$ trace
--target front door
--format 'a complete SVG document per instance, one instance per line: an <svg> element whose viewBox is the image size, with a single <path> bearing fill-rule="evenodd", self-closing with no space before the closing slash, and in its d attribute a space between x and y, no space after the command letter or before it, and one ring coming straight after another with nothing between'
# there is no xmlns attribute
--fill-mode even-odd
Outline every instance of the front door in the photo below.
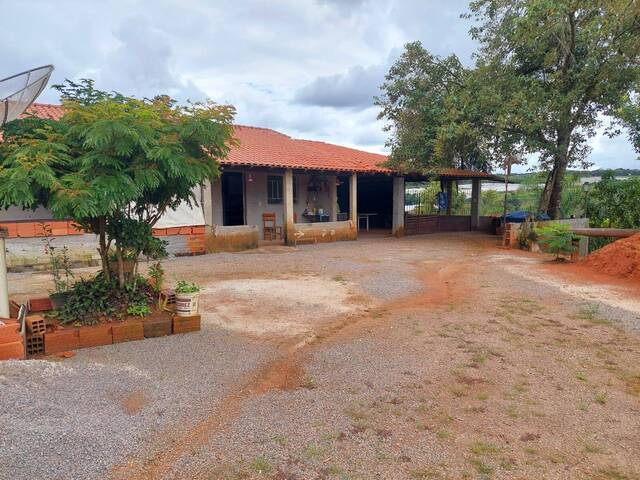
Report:
<svg viewBox="0 0 640 480"><path fill-rule="evenodd" d="M221 183L222 181L223 217L224 226L245 225L244 214L244 187L243 174L238 172L227 172L222 174Z"/></svg>

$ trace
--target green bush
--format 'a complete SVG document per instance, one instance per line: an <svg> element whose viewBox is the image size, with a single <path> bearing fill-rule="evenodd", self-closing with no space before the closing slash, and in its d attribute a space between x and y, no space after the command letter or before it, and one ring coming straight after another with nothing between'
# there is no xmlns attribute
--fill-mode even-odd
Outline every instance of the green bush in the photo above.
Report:
<svg viewBox="0 0 640 480"><path fill-rule="evenodd" d="M199 285L181 280L177 284L174 292L184 294L189 294L196 293L200 291Z"/></svg>
<svg viewBox="0 0 640 480"><path fill-rule="evenodd" d="M142 317L150 314L152 309L146 304L130 304L127 309L127 312L129 315Z"/></svg>
<svg viewBox="0 0 640 480"><path fill-rule="evenodd" d="M126 316L129 305L149 305L153 300L153 290L143 278L136 278L135 282L127 283L123 289L119 287L117 279L113 278L108 279L102 272L87 281L83 279L75 283L69 292L68 298L62 307L52 314L63 324L76 324L87 325L96 324L105 319L120 319Z"/></svg>
<svg viewBox="0 0 640 480"><path fill-rule="evenodd" d="M556 254L557 259L563 254L570 254L574 251L573 240L578 238L572 233L572 229L570 225L556 223L552 223L546 226L540 227L537 230L540 245L545 251Z"/></svg>

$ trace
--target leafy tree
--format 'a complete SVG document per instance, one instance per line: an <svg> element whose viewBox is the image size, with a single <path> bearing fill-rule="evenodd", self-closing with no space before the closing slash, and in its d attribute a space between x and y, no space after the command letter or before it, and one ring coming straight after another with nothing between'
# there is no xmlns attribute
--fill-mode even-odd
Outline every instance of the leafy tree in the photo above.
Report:
<svg viewBox="0 0 640 480"><path fill-rule="evenodd" d="M539 208L555 218L559 217L563 180L568 167L578 162L585 162L589 149L586 141L595 135L604 115L615 115L626 102L640 77L640 9L636 1L620 0L476 0L471 3L469 17L480 23L471 30L472 37L479 41L481 47L478 57L478 67L493 72L491 84L502 98L499 116L505 120L509 116L506 126L519 134L527 151L540 153L540 165L549 172Z"/></svg>
<svg viewBox="0 0 640 480"><path fill-rule="evenodd" d="M602 175L601 181L593 185L587 193L586 204L586 213L590 220L590 226L605 228L640 228L640 177L633 177L623 180L616 180L611 171Z"/></svg>
<svg viewBox="0 0 640 480"><path fill-rule="evenodd" d="M640 77L640 6L632 0L474 0L466 17L476 22L470 33L480 44L474 68L465 68L455 55L441 58L426 51L419 42L407 44L404 52L390 70L382 87L382 95L374 101L381 107L380 117L387 120L392 164L414 171L432 170L442 165L487 170L502 163L512 153L538 154L540 165L547 175L537 208L559 218L564 179L568 166L580 163L587 166L588 142L607 115L619 118L621 123L608 131L613 136L621 125L627 128L638 146L640 119L637 107L637 88Z"/></svg>
<svg viewBox="0 0 640 480"><path fill-rule="evenodd" d="M5 208L15 205L25 208L34 208L41 205L51 210L56 218L71 218L86 230L98 235L103 271L108 282L110 277L108 257L111 246L115 247L118 260L120 285L124 283L122 260L126 249L135 254L157 249L150 237L151 228L167 209L174 209L182 202L195 203L194 188L219 174L216 160L224 158L233 142L232 131L233 107L206 102L180 106L166 96L142 100L97 90L90 79L75 83L67 80L65 84L54 87L60 91L65 114L59 122L41 121L34 119L18 120L4 130L5 140L0 147L0 206ZM134 241L132 231L146 235L142 242Z"/></svg>

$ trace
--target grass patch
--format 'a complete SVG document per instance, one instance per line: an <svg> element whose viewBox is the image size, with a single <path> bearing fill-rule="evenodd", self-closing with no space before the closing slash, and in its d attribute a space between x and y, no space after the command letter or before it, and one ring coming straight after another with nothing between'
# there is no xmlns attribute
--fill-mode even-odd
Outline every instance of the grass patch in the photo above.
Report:
<svg viewBox="0 0 640 480"><path fill-rule="evenodd" d="M317 388L317 383L315 379L313 377L309 376L305 376L301 382L300 385L303 389L304 388L311 390Z"/></svg>
<svg viewBox="0 0 640 480"><path fill-rule="evenodd" d="M411 479L422 480L427 480L438 479L442 478L441 473L436 469L432 467L424 468L417 469L410 471L409 475Z"/></svg>
<svg viewBox="0 0 640 480"><path fill-rule="evenodd" d="M271 472L272 468L268 460L264 456L259 456L252 460L249 464L249 468L255 472L259 474L267 474Z"/></svg>
<svg viewBox="0 0 640 480"><path fill-rule="evenodd" d="M452 433L450 431L446 430L439 430L436 434L437 438L441 440L445 440L449 439L452 435Z"/></svg>
<svg viewBox="0 0 640 480"><path fill-rule="evenodd" d="M599 306L595 304L591 304L585 306L581 308L571 316L572 318L585 321L593 325L598 325L611 326L615 323L608 318L601 316Z"/></svg>
<svg viewBox="0 0 640 480"><path fill-rule="evenodd" d="M311 460L315 460L319 459L323 457L327 454L327 448L316 445L309 445L304 451L304 455L307 459Z"/></svg>
<svg viewBox="0 0 640 480"><path fill-rule="evenodd" d="M491 443L486 442L482 441L476 441L470 445L470 450L473 454L482 456L493 455L500 451L499 447Z"/></svg>
<svg viewBox="0 0 640 480"><path fill-rule="evenodd" d="M587 382L587 378L585 373L583 372L577 372L576 374L576 378L581 381L586 382Z"/></svg>
<svg viewBox="0 0 640 480"><path fill-rule="evenodd" d="M631 478L617 469L618 468L609 467L607 468L603 468L598 470L598 477L594 477L597 479L608 480L631 480Z"/></svg>
<svg viewBox="0 0 640 480"><path fill-rule="evenodd" d="M473 459L469 462L473 465L478 474L487 476L492 474L493 472L493 467L482 460L475 458L477 459Z"/></svg>
<svg viewBox="0 0 640 480"><path fill-rule="evenodd" d="M606 392L599 392L595 395L594 400L595 402L601 405L606 405L606 404L608 400L608 396Z"/></svg>

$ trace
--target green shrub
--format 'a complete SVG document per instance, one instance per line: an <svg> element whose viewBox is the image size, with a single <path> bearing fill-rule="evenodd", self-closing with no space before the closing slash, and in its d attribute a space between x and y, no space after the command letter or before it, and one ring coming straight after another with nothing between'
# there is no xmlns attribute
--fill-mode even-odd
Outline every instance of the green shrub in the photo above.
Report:
<svg viewBox="0 0 640 480"><path fill-rule="evenodd" d="M556 223L552 223L546 226L539 227L537 231L539 239L539 242L543 249L545 251L556 254L557 259L563 254L570 254L576 249L573 245L573 240L578 238L572 233L572 229L570 225Z"/></svg>
<svg viewBox="0 0 640 480"><path fill-rule="evenodd" d="M153 301L153 291L145 280L139 277L133 282L127 283L123 289L119 287L117 279L113 278L107 279L105 275L101 272L93 278L76 282L71 289L67 299L63 306L51 314L63 324L79 324L86 325L97 324L103 319L120 319L127 315L128 305L147 305Z"/></svg>
<svg viewBox="0 0 640 480"><path fill-rule="evenodd" d="M146 304L130 304L127 309L127 313L132 316L137 316L142 317L150 314L152 309Z"/></svg>

